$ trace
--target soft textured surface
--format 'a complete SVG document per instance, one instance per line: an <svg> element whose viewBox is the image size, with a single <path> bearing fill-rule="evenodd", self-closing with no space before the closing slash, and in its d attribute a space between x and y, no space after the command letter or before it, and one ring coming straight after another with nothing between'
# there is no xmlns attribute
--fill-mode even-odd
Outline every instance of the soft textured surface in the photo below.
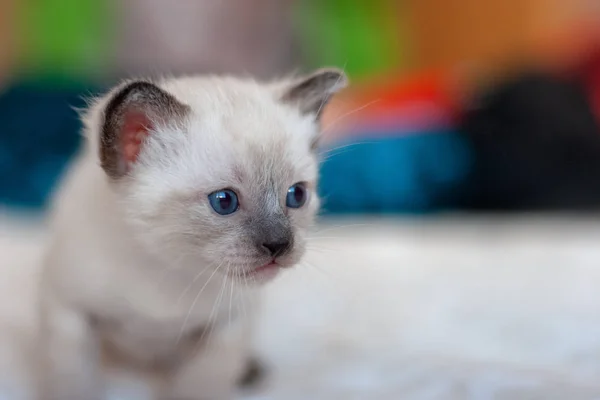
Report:
<svg viewBox="0 0 600 400"><path fill-rule="evenodd" d="M443 399L600 399L600 255L600 220L590 217L577 219L517 217L509 219L486 218L386 221L338 221L322 226L311 242L312 251L303 266L285 274L268 288L257 346L272 366L272 382L257 395L245 395L245 399L267 400L324 399ZM44 234L41 229L0 219L1 315L0 376L14 378L25 366L20 348L26 347L27 331L31 326L35 263ZM5 397L1 399L21 399L17 394Z"/></svg>

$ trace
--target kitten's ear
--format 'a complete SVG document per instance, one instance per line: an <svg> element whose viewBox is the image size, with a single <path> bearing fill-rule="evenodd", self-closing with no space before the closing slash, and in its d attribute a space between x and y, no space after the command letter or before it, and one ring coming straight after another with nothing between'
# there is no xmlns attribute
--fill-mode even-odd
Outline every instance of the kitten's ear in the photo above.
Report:
<svg viewBox="0 0 600 400"><path fill-rule="evenodd" d="M284 102L299 107L301 113L309 115L312 114L318 120L323 109L332 96L348 85L348 80L343 71L333 68L328 69L320 69L309 75L293 81L285 85L281 99Z"/></svg>
<svg viewBox="0 0 600 400"><path fill-rule="evenodd" d="M111 178L120 178L128 172L131 166L137 159L146 137L157 129L168 125L184 118L189 111L189 107L181 103L171 95L154 84L146 81L135 81L127 84L116 91L108 102L103 113L103 120L100 133L100 159L102 167Z"/></svg>

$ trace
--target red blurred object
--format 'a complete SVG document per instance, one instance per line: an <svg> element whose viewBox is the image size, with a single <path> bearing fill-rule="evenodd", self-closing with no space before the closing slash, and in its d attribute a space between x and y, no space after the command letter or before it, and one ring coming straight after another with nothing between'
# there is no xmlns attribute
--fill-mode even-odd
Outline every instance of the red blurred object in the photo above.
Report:
<svg viewBox="0 0 600 400"><path fill-rule="evenodd" d="M589 95L590 99L591 107L600 125L600 46L596 46L585 59L579 71L582 76L581 76Z"/></svg>
<svg viewBox="0 0 600 400"><path fill-rule="evenodd" d="M454 125L459 114L459 103L454 91L458 87L456 77L448 73L432 71L419 73L401 78L388 76L355 85L344 93L329 106L323 120L328 139L332 139L340 135L349 135L359 132L388 132L392 134L412 133Z"/></svg>

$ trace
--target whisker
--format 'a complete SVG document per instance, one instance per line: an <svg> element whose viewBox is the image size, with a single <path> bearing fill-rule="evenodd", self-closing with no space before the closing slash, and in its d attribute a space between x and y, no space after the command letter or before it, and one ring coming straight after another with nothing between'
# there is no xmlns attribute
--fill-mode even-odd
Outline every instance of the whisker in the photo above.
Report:
<svg viewBox="0 0 600 400"><path fill-rule="evenodd" d="M318 234L331 231L334 230L339 230L356 227L372 227L376 225L372 224L364 223L360 223L358 224L354 224L338 225L329 227L324 229L320 229L320 230L313 232ZM308 236L311 237L313 236Z"/></svg>
<svg viewBox="0 0 600 400"><path fill-rule="evenodd" d="M340 239L340 237L328 236L321 236L317 237L307 237L306 240L308 242L313 242L323 240L336 240Z"/></svg>
<svg viewBox="0 0 600 400"><path fill-rule="evenodd" d="M212 267L216 263L211 263L206 267L194 277L187 287L183 290L179 297L177 301L177 304L179 304L183 298L191 288L194 284L208 269Z"/></svg>
<svg viewBox="0 0 600 400"><path fill-rule="evenodd" d="M217 318L218 310L222 301L223 296L227 282L228 278L227 274L224 274L224 278L219 293L213 302L213 306L209 315L208 322L208 328L203 331L197 343L197 345L204 343L204 337L208 329L208 335L206 341L207 346L210 346L209 342L216 324Z"/></svg>
<svg viewBox="0 0 600 400"><path fill-rule="evenodd" d="M315 270L328 277L329 278L333 278L333 276L329 273L331 272L325 272L325 270L319 267L318 267L314 264L307 261L303 261L302 263L301 261L301 265L306 266Z"/></svg>
<svg viewBox="0 0 600 400"><path fill-rule="evenodd" d="M347 287L351 287L352 282L348 280L344 274L334 273L334 271L328 270L313 263L305 261L300 263L300 267L307 267L307 270L311 270L316 272L320 275L325 278L327 278L322 281L333 285L337 289Z"/></svg>
<svg viewBox="0 0 600 400"><path fill-rule="evenodd" d="M330 160L335 157L339 156L343 154L349 153L349 152L353 150L349 148L345 148L340 150L339 150L334 153L332 152L325 152L319 156L319 164L323 165L322 164ZM358 145L363 144L365 143L354 143L351 145L346 146L349 147Z"/></svg>
<svg viewBox="0 0 600 400"><path fill-rule="evenodd" d="M182 325L181 329L176 341L178 345L182 337L188 321L194 308L200 297L202 293L217 272L223 264L222 262L212 273L208 279L199 291L193 301L190 307Z"/></svg>
<svg viewBox="0 0 600 400"><path fill-rule="evenodd" d="M248 315L246 307L245 298L244 293L240 293L240 301L244 315L244 318L247 319ZM238 271L237 273L238 279L246 275L242 275L242 273ZM247 286L247 282L245 282L245 286ZM241 283L241 278L240 280L240 285Z"/></svg>
<svg viewBox="0 0 600 400"><path fill-rule="evenodd" d="M334 125L338 123L345 118L346 118L351 115L361 111L372 105L377 103L383 99L379 98L371 101L350 111L345 113L338 117L327 126L323 128L323 134L326 134Z"/></svg>
<svg viewBox="0 0 600 400"><path fill-rule="evenodd" d="M328 254L335 253L339 253L340 250L339 249L329 248L317 247L311 246L307 246L306 249L310 252L318 252Z"/></svg>
<svg viewBox="0 0 600 400"><path fill-rule="evenodd" d="M354 142L341 144L335 147L323 149L320 153L320 157L324 156L326 157L321 158L321 163L335 156L345 153L347 151L340 151L343 150L347 150L353 147L366 144L373 144L377 143L376 141L363 140L359 141Z"/></svg>
<svg viewBox="0 0 600 400"><path fill-rule="evenodd" d="M348 61L347 60L344 64L344 65L342 68L342 73L338 78L334 86L334 87L338 86L338 85L343 77L345 76L345 71L347 64ZM327 100L327 96L323 98L319 107L316 114L317 116L320 115L321 112Z"/></svg>
<svg viewBox="0 0 600 400"><path fill-rule="evenodd" d="M230 281L230 288L229 307L229 326L231 326L232 314L232 309L233 297L234 289L235 279L233 276Z"/></svg>

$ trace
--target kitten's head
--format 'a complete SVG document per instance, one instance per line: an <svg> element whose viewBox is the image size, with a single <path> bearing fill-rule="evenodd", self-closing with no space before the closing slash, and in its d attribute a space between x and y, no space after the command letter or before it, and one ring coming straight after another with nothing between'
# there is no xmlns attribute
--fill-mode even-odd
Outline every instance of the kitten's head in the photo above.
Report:
<svg viewBox="0 0 600 400"><path fill-rule="evenodd" d="M320 70L308 76L266 85L254 81L229 78L193 78L171 79L157 82L135 81L122 84L102 100L87 121L89 130L99 133L95 138L100 161L124 215L140 244L171 264L237 276L248 276L261 280L281 266L290 266L298 262L305 250L305 237L319 206L316 190L318 170L316 148L319 132L319 115L330 97L346 84L346 77L338 70Z"/></svg>

